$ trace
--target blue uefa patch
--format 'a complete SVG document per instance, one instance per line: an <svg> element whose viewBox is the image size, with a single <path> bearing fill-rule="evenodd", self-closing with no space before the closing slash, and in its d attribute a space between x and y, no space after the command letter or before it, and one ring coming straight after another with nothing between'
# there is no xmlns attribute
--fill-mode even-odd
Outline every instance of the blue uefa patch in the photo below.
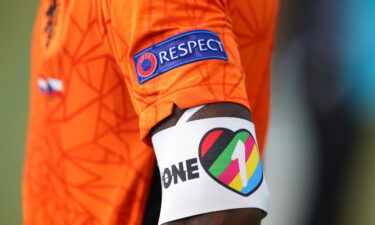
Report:
<svg viewBox="0 0 375 225"><path fill-rule="evenodd" d="M194 30L177 35L150 47L138 53L134 56L134 60L138 81L141 84L151 79L177 67L194 62L202 60L211 59L228 60L228 58L221 40L216 33L206 30Z"/></svg>

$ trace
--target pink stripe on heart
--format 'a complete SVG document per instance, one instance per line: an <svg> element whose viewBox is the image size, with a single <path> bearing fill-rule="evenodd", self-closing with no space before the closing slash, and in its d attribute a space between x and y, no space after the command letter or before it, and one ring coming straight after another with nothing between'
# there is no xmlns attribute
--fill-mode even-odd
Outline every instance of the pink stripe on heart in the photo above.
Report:
<svg viewBox="0 0 375 225"><path fill-rule="evenodd" d="M251 154L254 147L254 137L253 139L252 135L249 135L245 143L246 153L246 158L245 156L246 161L247 161Z"/></svg>
<svg viewBox="0 0 375 225"><path fill-rule="evenodd" d="M232 181L239 172L238 159L232 161L229 165L220 176L219 179L222 182L227 185Z"/></svg>
<svg viewBox="0 0 375 225"><path fill-rule="evenodd" d="M232 161L220 176L219 179L219 180L225 184L229 185L230 183L235 177L239 172L238 160L237 159L233 161ZM247 161L251 154L254 147L254 140L252 136L250 134L245 143L246 153L246 161Z"/></svg>

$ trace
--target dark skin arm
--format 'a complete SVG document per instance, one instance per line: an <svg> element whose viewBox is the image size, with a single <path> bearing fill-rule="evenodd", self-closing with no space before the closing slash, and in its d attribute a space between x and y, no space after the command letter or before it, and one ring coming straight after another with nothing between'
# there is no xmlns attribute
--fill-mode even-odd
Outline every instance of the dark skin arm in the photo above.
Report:
<svg viewBox="0 0 375 225"><path fill-rule="evenodd" d="M258 209L234 209L232 210L228 210L204 214L186 218L163 224L164 225L260 225L265 213ZM213 103L207 105L191 116L188 121L191 121L205 118L220 117L236 117L252 121L251 115L248 109L238 104L232 103L223 103ZM161 122L152 130L151 135L153 135L160 131L175 125L183 113L184 111L175 106L172 115Z"/></svg>

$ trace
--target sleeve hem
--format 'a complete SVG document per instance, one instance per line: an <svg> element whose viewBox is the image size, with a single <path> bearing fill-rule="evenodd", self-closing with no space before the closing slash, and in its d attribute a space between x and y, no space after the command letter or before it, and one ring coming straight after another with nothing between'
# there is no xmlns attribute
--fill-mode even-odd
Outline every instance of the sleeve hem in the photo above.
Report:
<svg viewBox="0 0 375 225"><path fill-rule="evenodd" d="M179 108L184 109L193 107L204 104L219 102L231 102L235 103L240 104L246 107L250 110L249 104L246 91L237 89L235 92L236 96L224 93L224 86L220 84L221 85L210 85L210 89L211 93L202 93L202 88L207 88L207 86L205 85L196 86L180 90L172 94L168 94L160 98L154 103L149 106L142 111L139 116L140 120L139 124L140 130L140 137L145 143L150 144L149 140L148 135L151 129L158 123L169 116L172 112L174 104L175 106L176 104ZM237 97L242 96L244 97Z"/></svg>

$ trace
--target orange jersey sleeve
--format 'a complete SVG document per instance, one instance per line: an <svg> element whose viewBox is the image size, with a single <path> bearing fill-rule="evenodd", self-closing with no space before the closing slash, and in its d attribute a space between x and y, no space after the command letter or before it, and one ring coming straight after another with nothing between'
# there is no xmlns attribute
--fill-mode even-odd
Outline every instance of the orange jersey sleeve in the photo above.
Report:
<svg viewBox="0 0 375 225"><path fill-rule="evenodd" d="M246 74L241 61L238 38L233 27L234 23L233 16L246 16L246 11L240 12L244 6L249 10L252 9L244 5L217 0L187 1L158 1L142 0L130 2L115 0L105 6L106 28L109 32L107 43L120 66L126 80L134 107L139 116L141 137L144 138L152 127L170 114L174 104L184 109L202 104L225 101L238 103L250 108L249 100L254 102L258 99L249 99L246 87L247 76L254 76L249 88L264 89L266 95L263 100L263 107L268 107L268 86L264 87L259 86L260 82L268 81L268 77L269 55L272 45L271 35L265 37L270 39L265 50L262 65L255 65L259 67L266 67L258 74ZM217 35L227 56L226 61L215 58L204 59L186 63L187 59L177 56L184 55L184 51L178 51L179 45L185 43L188 50L187 41L198 41L200 37L186 37L176 41L173 46L166 41L196 30L207 31ZM155 70L159 70L160 64L169 59L176 57L175 61L182 61L182 65L177 66L140 84L137 68L138 61L134 59L139 53L147 53L147 49L152 49L155 56L152 60L157 61ZM274 12L270 9L269 20L264 25L273 37ZM258 57L258 52L252 52L248 55L243 55L244 59ZM246 33L251 27L242 28L242 32ZM195 51L208 49L206 45L199 50L199 45ZM211 44L212 49L217 49L217 45ZM255 3L256 7L263 7L259 4ZM165 45L156 50L158 45ZM167 53L160 55L161 50ZM207 40L201 42L207 45ZM268 114L267 110L261 113ZM265 119L260 123L266 123ZM146 54L142 57L151 56Z"/></svg>
<svg viewBox="0 0 375 225"><path fill-rule="evenodd" d="M263 149L269 113L269 74L275 24L278 4L276 0L201 0L197 1L177 0L172 1L150 0L41 0L34 27L31 56L30 83L30 102L28 134L23 180L23 205L24 224L78 224L124 224L141 225L155 159L153 149L138 137L146 140L151 128L170 114L174 104L186 108L206 103L228 101L244 105L252 111L260 150Z"/></svg>

